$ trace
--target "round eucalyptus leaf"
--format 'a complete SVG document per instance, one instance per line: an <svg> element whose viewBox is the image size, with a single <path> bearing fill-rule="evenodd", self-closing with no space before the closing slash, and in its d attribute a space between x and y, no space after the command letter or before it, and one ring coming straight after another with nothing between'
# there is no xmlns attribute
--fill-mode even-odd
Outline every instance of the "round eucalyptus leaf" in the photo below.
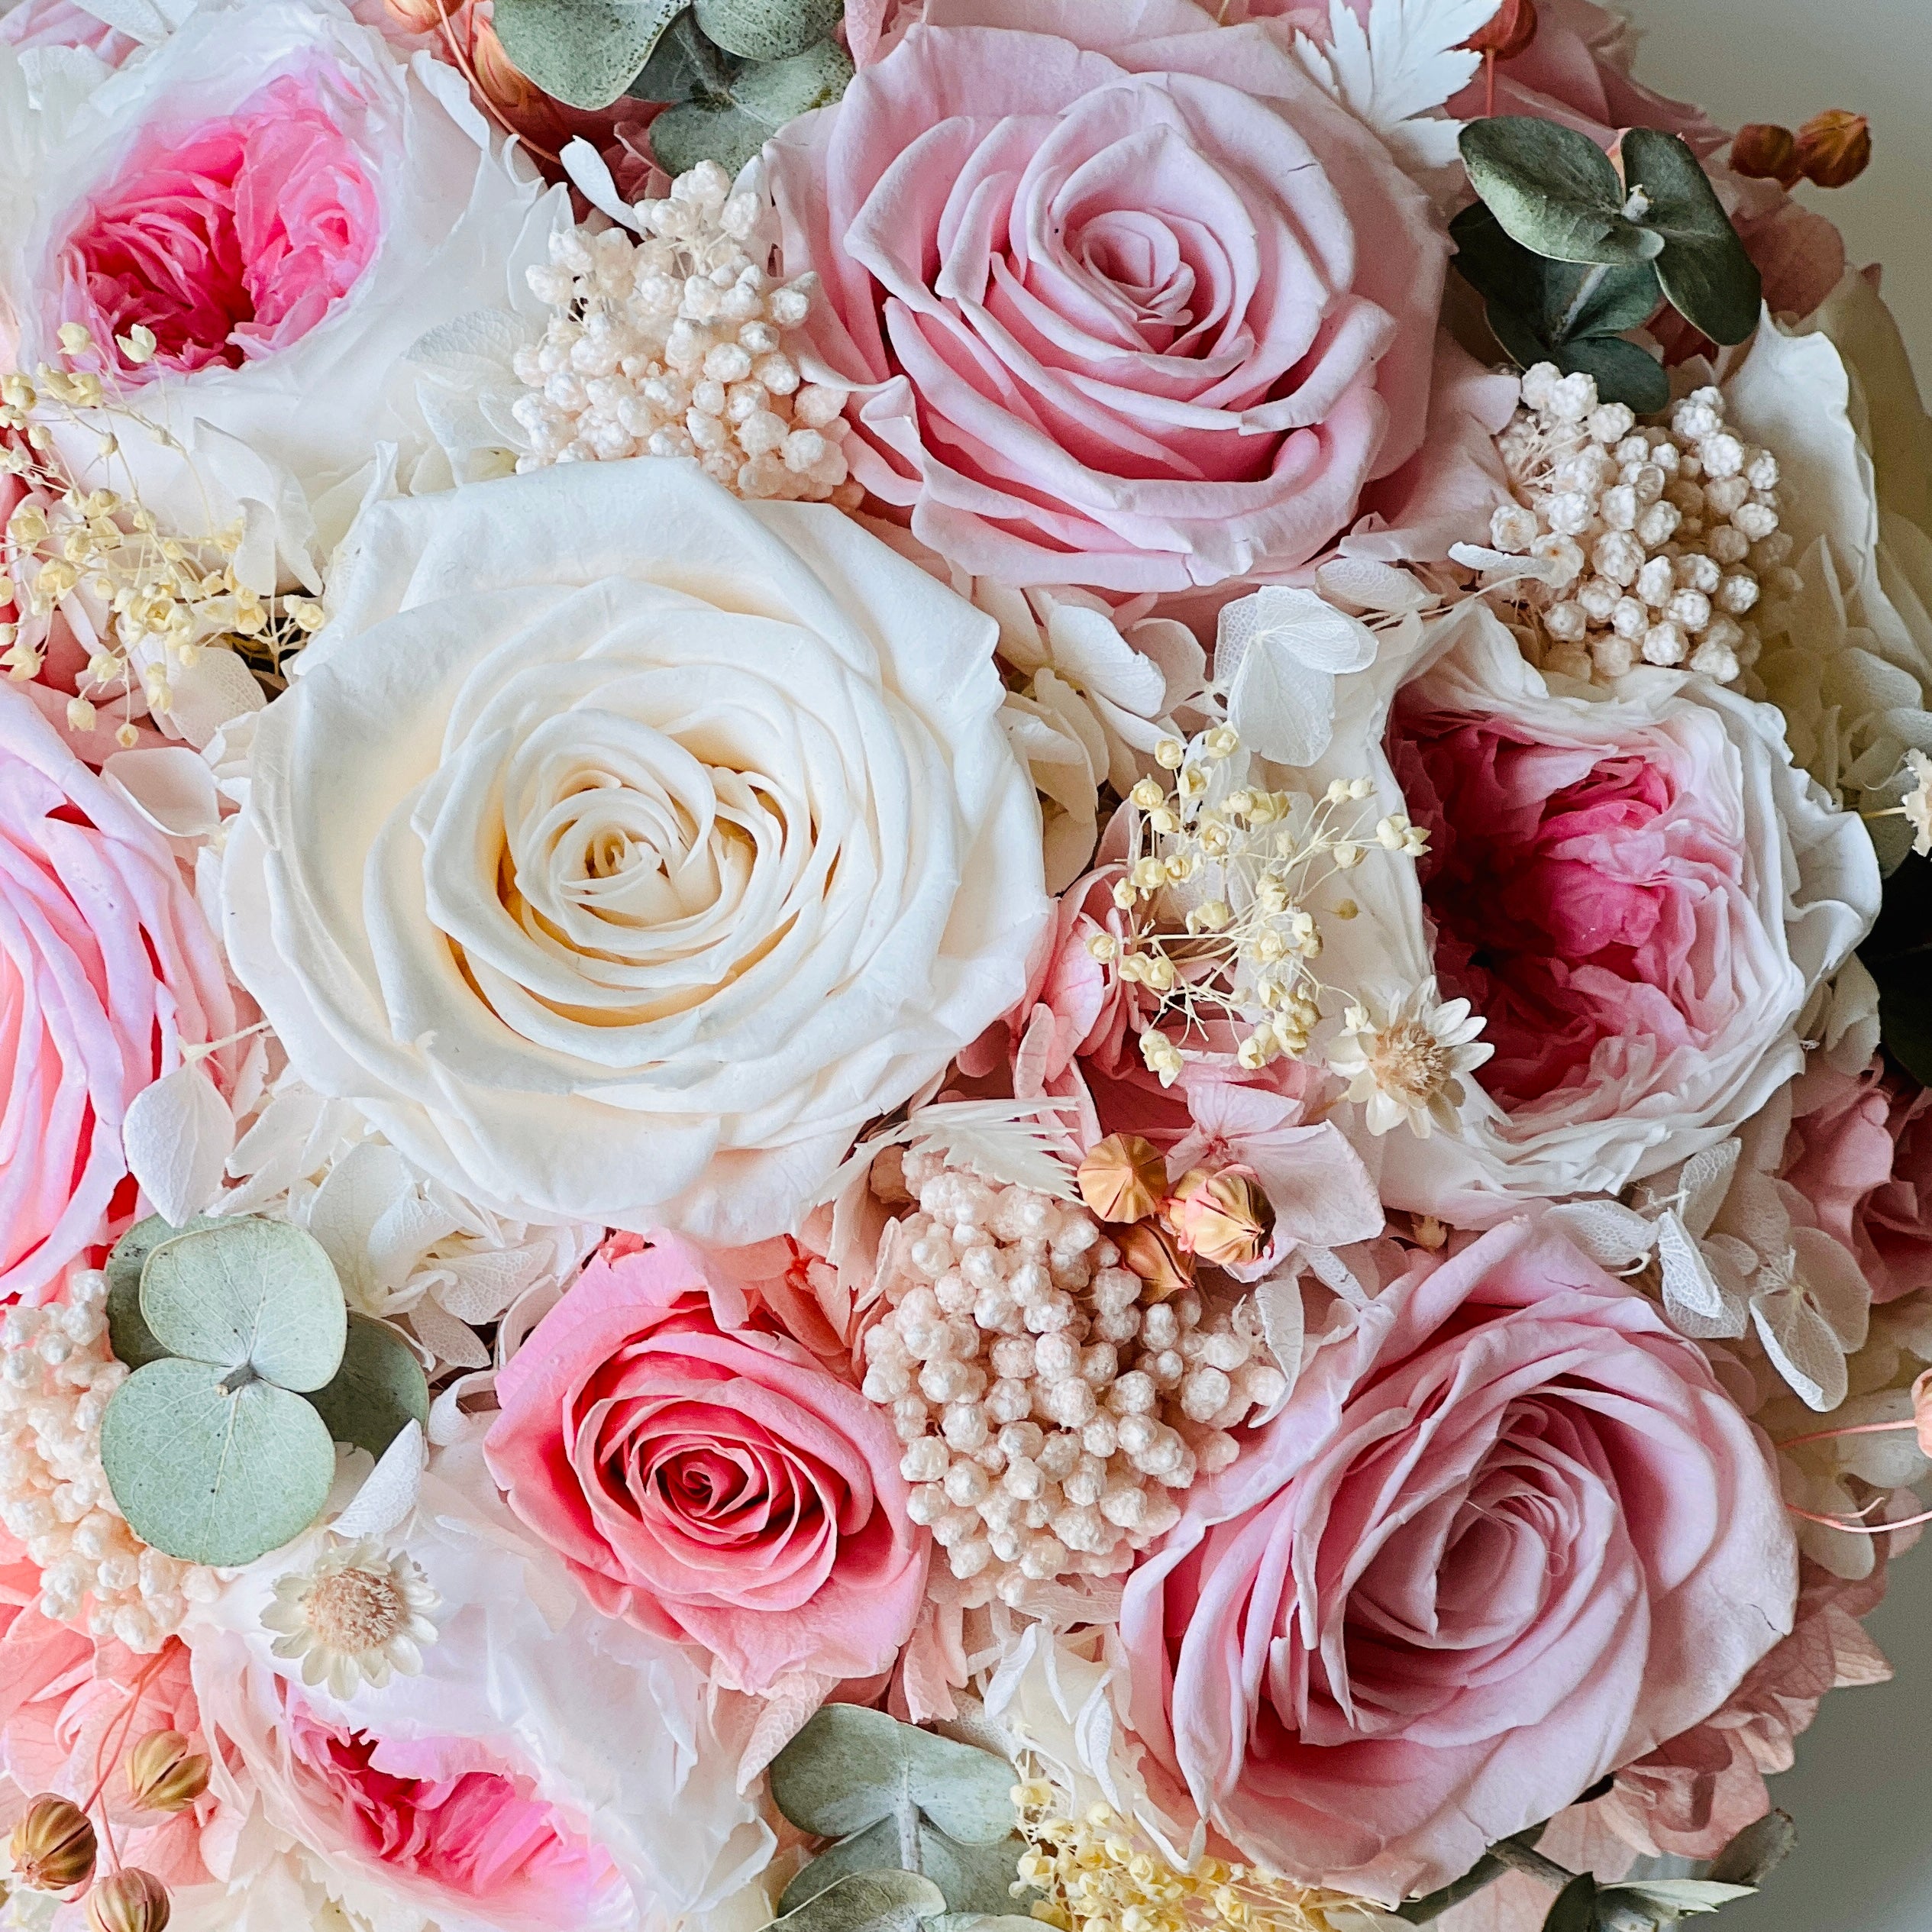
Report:
<svg viewBox="0 0 1932 1932"><path fill-rule="evenodd" d="M1685 318L1717 343L1730 346L1746 341L1758 325L1762 305L1762 281L1695 153L1680 137L1652 129L1630 128L1620 143L1625 178L1633 196L1640 193L1649 205L1638 218L1663 244L1656 266L1665 293Z"/></svg>
<svg viewBox="0 0 1932 1932"><path fill-rule="evenodd" d="M730 53L754 60L771 61L796 56L831 35L842 14L842 0L693 0L696 24L715 44Z"/></svg>
<svg viewBox="0 0 1932 1932"><path fill-rule="evenodd" d="M1601 402L1623 403L1640 415L1660 412L1669 405L1670 389L1669 374L1654 356L1637 345L1614 335L1581 337L1559 346L1555 358L1565 373L1587 373L1595 380Z"/></svg>
<svg viewBox="0 0 1932 1932"><path fill-rule="evenodd" d="M732 99L738 108L771 130L777 128L801 114L837 102L853 77L855 69L848 54L833 40L825 40L790 58L749 65L741 74L733 88Z"/></svg>
<svg viewBox="0 0 1932 1932"><path fill-rule="evenodd" d="M716 160L733 176L761 150L771 132L771 127L731 105L703 102L693 102L670 107L652 121L649 131L653 151L661 167L675 177L706 160Z"/></svg>
<svg viewBox="0 0 1932 1932"><path fill-rule="evenodd" d="M642 69L625 89L629 96L646 102L674 104L696 101L716 103L726 99L743 63L716 45L698 27L689 8L677 16L658 42Z"/></svg>
<svg viewBox="0 0 1932 1932"><path fill-rule="evenodd" d="M417 1358L401 1337L383 1323L352 1312L340 1367L332 1380L309 1397L334 1440L363 1448L379 1459L412 1419L427 1429L431 1403L426 1379Z"/></svg>
<svg viewBox="0 0 1932 1932"><path fill-rule="evenodd" d="M101 1455L109 1487L128 1524L143 1541L178 1559L218 1566L244 1565L290 1540L313 1523L326 1504L337 1465L329 1433L307 1401L258 1378L231 1388L235 1374L206 1362L171 1359L152 1362L131 1375L110 1400L101 1429Z"/></svg>
<svg viewBox="0 0 1932 1932"><path fill-rule="evenodd" d="M1016 1911L1010 1888L1016 1880L1018 1859L1027 1849L1026 1841L1016 1832L990 1845L962 1845L922 1821L917 1827L920 1872L940 1887L950 1914L1003 1916ZM895 1865L902 1854L897 1820L887 1818L834 1844L795 1875L779 1901L779 1913L787 1914L849 1874Z"/></svg>
<svg viewBox="0 0 1932 1932"><path fill-rule="evenodd" d="M1459 144L1472 183L1510 236L1539 256L1571 262L1627 263L1652 260L1661 252L1664 239L1625 217L1626 189L1609 158L1585 135L1552 122L1527 117L1502 116L1470 121L1462 130Z"/></svg>
<svg viewBox="0 0 1932 1932"><path fill-rule="evenodd" d="M141 1312L157 1341L171 1354L231 1368L246 1363L263 1379L297 1392L318 1389L328 1383L341 1362L346 1337L347 1310L338 1279L325 1250L307 1233L286 1223L237 1217L177 1237L154 1249L143 1271Z"/></svg>
<svg viewBox="0 0 1932 1932"><path fill-rule="evenodd" d="M491 21L512 65L544 91L570 106L591 111L608 106L621 95L649 58L660 37L684 6L686 0L496 0Z"/></svg>
<svg viewBox="0 0 1932 1932"><path fill-rule="evenodd" d="M156 1214L137 1223L114 1245L104 1268L108 1287L106 1308L111 1349L117 1359L131 1369L166 1356L170 1352L156 1339L141 1313L140 1294L142 1272L149 1256L157 1247L179 1236L217 1226L216 1219L198 1216L177 1229Z"/></svg>
<svg viewBox="0 0 1932 1932"><path fill-rule="evenodd" d="M945 1896L929 1879L900 1870L876 1869L855 1873L839 1879L773 1924L790 1932L911 1932L920 1922L940 1916L946 1910Z"/></svg>

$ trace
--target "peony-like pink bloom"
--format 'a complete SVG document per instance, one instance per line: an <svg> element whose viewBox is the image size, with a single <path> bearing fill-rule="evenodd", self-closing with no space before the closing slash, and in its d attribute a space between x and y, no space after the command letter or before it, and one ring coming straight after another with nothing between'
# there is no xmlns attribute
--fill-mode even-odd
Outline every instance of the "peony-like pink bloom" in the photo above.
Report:
<svg viewBox="0 0 1932 1932"><path fill-rule="evenodd" d="M694 1641L712 1653L719 1681L756 1693L802 1674L832 1682L886 1670L912 1630L925 1589L929 1540L909 1520L898 1440L884 1415L790 1338L754 1328L745 1291L690 1242L661 1236L651 1248L593 1261L497 1378L502 1412L486 1441L489 1465L522 1521L563 1555L596 1607L654 1633Z"/></svg>
<svg viewBox="0 0 1932 1932"><path fill-rule="evenodd" d="M1132 1720L1152 1761L1248 1858L1283 1873L1392 1902L1457 1877L1493 1842L1551 1815L1591 1784L1716 1711L1792 1621L1796 1554L1768 1450L1693 1346L1675 1336L1649 1304L1584 1258L1559 1233L1518 1220L1491 1231L1442 1262L1420 1255L1362 1311L1355 1333L1318 1353L1255 1452L1190 1495L1182 1523L1129 1582L1121 1625L1132 1665Z"/></svg>
<svg viewBox="0 0 1932 1932"><path fill-rule="evenodd" d="M788 265L818 271L826 295L809 326L825 360L858 390L848 447L855 475L923 541L967 571L1010 582L1166 593L1309 561L1351 525L1368 483L1400 469L1423 444L1446 247L1426 202L1372 135L1317 86L1268 26L1223 27L1187 0L935 0L887 54L863 70L838 105L792 124L767 150Z"/></svg>
<svg viewBox="0 0 1932 1932"><path fill-rule="evenodd" d="M308 334L354 286L375 253L383 226L376 191L318 75L283 74L229 114L188 128L154 128L145 134L111 183L83 208L59 250L61 319L86 326L97 346L95 361L112 367L123 386L135 387L168 370L186 374L217 363L231 367L288 347ZM135 362L117 344L140 324L157 339L150 359Z"/></svg>
<svg viewBox="0 0 1932 1932"><path fill-rule="evenodd" d="M232 999L215 939L162 837L118 791L81 763L19 687L0 687L0 1301L40 1293L78 1255L106 1237L111 1220L134 1206L121 1137L126 1109L139 1091L183 1064L184 1047L228 1037L236 1028Z"/></svg>

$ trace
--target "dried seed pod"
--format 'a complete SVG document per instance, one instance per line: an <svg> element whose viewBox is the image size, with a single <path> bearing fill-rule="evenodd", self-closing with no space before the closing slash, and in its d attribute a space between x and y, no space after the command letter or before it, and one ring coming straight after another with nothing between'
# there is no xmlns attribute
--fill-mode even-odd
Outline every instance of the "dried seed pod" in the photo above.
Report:
<svg viewBox="0 0 1932 1932"><path fill-rule="evenodd" d="M1250 1176L1230 1168L1213 1174L1196 1169L1186 1175L1165 1210L1165 1218L1185 1249L1212 1264L1226 1268L1252 1263L1265 1250L1273 1227L1274 1212L1265 1194Z"/></svg>
<svg viewBox="0 0 1932 1932"><path fill-rule="evenodd" d="M163 1932L172 1912L170 1896L165 1885L151 1873L137 1868L125 1868L102 1879L87 1895L86 1917L92 1932Z"/></svg>
<svg viewBox="0 0 1932 1932"><path fill-rule="evenodd" d="M1803 176L1823 188L1843 188L1858 179L1869 165L1873 150L1869 124L1866 117L1845 110L1829 110L1811 118L1797 132L1795 163Z"/></svg>
<svg viewBox="0 0 1932 1932"><path fill-rule="evenodd" d="M1192 1255L1184 1250L1175 1235L1158 1222L1149 1219L1117 1230L1111 1236L1120 1252L1121 1265L1139 1278L1144 1285L1143 1301L1161 1301L1192 1284L1194 1266Z"/></svg>
<svg viewBox="0 0 1932 1932"><path fill-rule="evenodd" d="M126 1769L133 1801L144 1808L170 1813L186 1810L203 1794L209 1783L210 1762L207 1756L192 1751L189 1739L176 1730L157 1730L142 1739L130 1753Z"/></svg>
<svg viewBox="0 0 1932 1932"><path fill-rule="evenodd" d="M1503 0L1503 4L1488 23L1462 45L1467 50L1504 60L1513 60L1525 52L1535 40L1539 22L1534 0Z"/></svg>
<svg viewBox="0 0 1932 1932"><path fill-rule="evenodd" d="M1801 177L1803 171L1797 159L1797 138L1790 129L1777 124L1751 123L1740 130L1733 143L1730 159L1732 169L1737 173L1750 178L1775 179L1788 189Z"/></svg>
<svg viewBox="0 0 1932 1932"><path fill-rule="evenodd" d="M36 1796L12 1832L9 1848L16 1877L24 1885L40 1891L61 1892L87 1882L94 1872L98 1852L95 1830L84 1813L72 1802L53 1793Z"/></svg>
<svg viewBox="0 0 1932 1932"><path fill-rule="evenodd" d="M1150 1143L1138 1136L1115 1134L1100 1141L1084 1159L1077 1172L1077 1187L1087 1207L1103 1221L1117 1223L1140 1223L1155 1213L1167 1192L1167 1174L1164 1160Z"/></svg>

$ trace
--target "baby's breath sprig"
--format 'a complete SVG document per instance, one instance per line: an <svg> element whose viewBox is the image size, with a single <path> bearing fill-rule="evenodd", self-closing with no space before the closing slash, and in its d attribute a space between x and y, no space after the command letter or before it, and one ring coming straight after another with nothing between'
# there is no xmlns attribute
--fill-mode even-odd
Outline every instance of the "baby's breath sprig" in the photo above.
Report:
<svg viewBox="0 0 1932 1932"><path fill-rule="evenodd" d="M310 599L265 597L238 578L234 563L245 535L240 519L196 538L166 532L141 500L130 470L126 490L82 487L62 462L53 426L95 436L103 462L120 457L118 439L79 413L127 416L159 441L185 455L176 438L128 405L111 380L93 370L42 364L31 375L15 369L0 374L0 470L19 479L26 491L5 523L0 603L15 606L18 620L0 625L0 663L14 682L31 681L42 672L51 617L60 609L91 654L66 710L71 729L95 729L100 705L121 701L118 742L131 747L138 737L130 716L137 680L150 711L172 709L173 677L194 666L211 645L231 648L267 672L324 620L321 606ZM68 322L58 332L63 360L96 356L97 345L83 325ZM153 333L138 325L117 343L128 361L141 363L154 354Z"/></svg>
<svg viewBox="0 0 1932 1932"><path fill-rule="evenodd" d="M1326 887L1378 852L1413 859L1428 851L1428 834L1403 815L1355 811L1375 789L1367 777L1335 780L1320 798L1270 790L1248 782L1249 762L1233 728L1218 725L1188 741L1163 740L1155 754L1171 784L1148 777L1132 790L1131 855L1113 895L1126 931L1094 935L1089 950L1126 982L1147 987L1159 1000L1155 1021L1140 1036L1143 1060L1166 1086L1180 1077L1188 1041L1205 1048L1214 1022L1248 1029L1236 1051L1242 1067L1256 1071L1279 1057L1302 1058L1333 989L1314 970L1324 946L1317 898ZM1359 909L1346 897L1326 909L1329 917L1350 919Z"/></svg>

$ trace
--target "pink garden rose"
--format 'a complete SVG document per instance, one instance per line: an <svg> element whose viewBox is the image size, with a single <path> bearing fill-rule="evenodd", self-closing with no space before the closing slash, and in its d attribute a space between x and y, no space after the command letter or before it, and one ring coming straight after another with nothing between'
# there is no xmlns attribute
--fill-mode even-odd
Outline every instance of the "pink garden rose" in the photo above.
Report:
<svg viewBox="0 0 1932 1932"><path fill-rule="evenodd" d="M838 105L792 123L767 150L789 267L816 269L826 293L809 326L822 356L858 390L847 449L856 477L925 541L965 570L1013 583L1166 593L1309 561L1355 521L1365 485L1402 467L1423 442L1446 247L1426 202L1372 135L1318 87L1269 27L1223 27L1187 0L932 0L923 19L857 79Z"/></svg>
<svg viewBox="0 0 1932 1932"><path fill-rule="evenodd" d="M1768 1450L1692 1345L1675 1335L1650 1304L1586 1260L1559 1233L1519 1221L1495 1229L1442 1262L1421 1254L1362 1311L1353 1336L1320 1352L1254 1452L1190 1495L1182 1523L1129 1582L1121 1625L1132 1668L1132 1721L1155 1762L1245 1856L1280 1872L1391 1901L1450 1882L1495 1840L1550 1816L1599 1779L1715 1711L1792 1620L1797 1557Z"/></svg>
<svg viewBox="0 0 1932 1932"><path fill-rule="evenodd" d="M108 1236L111 1223L135 1206L122 1145L122 1120L137 1094L183 1063L183 1047L225 1039L235 1030L234 1007L215 941L163 838L119 791L82 764L22 689L0 686L0 1300L41 1295L69 1263Z"/></svg>
<svg viewBox="0 0 1932 1932"><path fill-rule="evenodd" d="M721 1682L759 1693L801 1673L832 1682L886 1670L910 1632L924 1592L929 1544L909 1520L899 1444L887 1417L790 1337L753 1326L745 1291L691 1243L664 1236L646 1250L607 1253L591 1264L497 1377L502 1413L486 1441L489 1466L519 1517L561 1553L599 1611L709 1649Z"/></svg>

